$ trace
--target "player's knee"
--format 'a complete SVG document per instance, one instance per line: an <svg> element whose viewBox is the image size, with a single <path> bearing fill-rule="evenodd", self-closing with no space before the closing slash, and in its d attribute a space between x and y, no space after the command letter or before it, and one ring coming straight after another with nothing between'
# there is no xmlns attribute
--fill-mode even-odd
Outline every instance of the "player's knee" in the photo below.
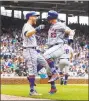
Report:
<svg viewBox="0 0 89 101"><path fill-rule="evenodd" d="M38 72L44 67L42 65L38 64L37 67L37 72Z"/></svg>
<svg viewBox="0 0 89 101"><path fill-rule="evenodd" d="M69 79L68 78L68 74L65 74L65 80Z"/></svg>
<svg viewBox="0 0 89 101"><path fill-rule="evenodd" d="M54 60L52 59L48 59L47 61L50 67L54 67Z"/></svg>

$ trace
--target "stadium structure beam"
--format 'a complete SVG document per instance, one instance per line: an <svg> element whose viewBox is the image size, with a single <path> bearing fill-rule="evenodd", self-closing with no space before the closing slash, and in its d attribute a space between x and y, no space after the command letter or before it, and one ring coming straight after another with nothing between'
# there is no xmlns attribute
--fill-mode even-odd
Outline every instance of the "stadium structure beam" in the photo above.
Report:
<svg viewBox="0 0 89 101"><path fill-rule="evenodd" d="M64 9L60 9L60 11L64 11L73 12L80 12L85 13L87 11L83 10L74 10Z"/></svg>
<svg viewBox="0 0 89 101"><path fill-rule="evenodd" d="M21 9L21 19L24 19L23 9L22 11Z"/></svg>
<svg viewBox="0 0 89 101"><path fill-rule="evenodd" d="M40 2L42 1L38 1L36 2L35 0L35 3L44 4L50 5L48 4L52 5L50 4L54 5L52 4L57 5L57 4L62 5L66 5L66 3L60 3L56 2L58 3L52 1L48 2L43 2L45 1ZM70 5L70 3L67 3L67 5Z"/></svg>
<svg viewBox="0 0 89 101"><path fill-rule="evenodd" d="M21 10L25 10L30 11L28 10L32 11L30 10L40 11L44 11L44 12L52 9L60 11L58 12L61 13L66 13L67 12L69 14L79 15L83 15L87 16L88 15L87 12L88 11L86 7L86 9L84 8L88 5L84 6L86 5L84 4L80 5L80 3L77 4L76 2L76 7L74 10L73 1L72 4L68 2L67 3L63 2L65 3L53 2L42 2L38 1L40 2L36 1L35 3L34 1L34 4L32 1L31 4L32 2L33 4L33 6L28 6L26 2L26 6L24 2L24 4L20 6L20 3L23 3L21 2L19 2L19 5L11 5L3 4L4 7L6 7L6 9L10 9ZM44 3L48 6L46 7L45 7L40 4L44 4ZM63 9L63 4L65 4L64 7ZM49 4L51 5L47 5L47 3ZM37 5L35 4L38 3ZM69 6L67 5L70 4ZM84 7L81 6L83 5ZM28 2L29 4L30 2ZM54 7L53 5L54 3ZM74 4L75 6L75 3ZM40 5L42 6L39 6Z"/></svg>
<svg viewBox="0 0 89 101"><path fill-rule="evenodd" d="M8 8L15 9L29 9L30 11L30 8L33 9L43 9L44 11L44 9L48 10L52 8L46 8L42 7L44 8L40 7L28 7L18 6L13 6L5 5L3 6Z"/></svg>
<svg viewBox="0 0 89 101"><path fill-rule="evenodd" d="M27 9L31 10L29 9L42 10L47 10L47 11L52 9L50 8L46 8L42 7L44 8L40 7L42 8L38 7L29 7L17 6L12 6L4 5L4 7L6 7L10 9ZM72 13L76 12L85 13L87 12L83 10L74 10L64 9L56 8L60 11L58 12L64 12L64 11L69 13L70 12L74 12Z"/></svg>
<svg viewBox="0 0 89 101"><path fill-rule="evenodd" d="M66 13L66 25L68 25L68 13Z"/></svg>
<svg viewBox="0 0 89 101"><path fill-rule="evenodd" d="M77 18L78 23L79 25L79 14Z"/></svg>
<svg viewBox="0 0 89 101"><path fill-rule="evenodd" d="M14 9L12 9L12 18L14 18Z"/></svg>
<svg viewBox="0 0 89 101"><path fill-rule="evenodd" d="M40 19L42 19L42 11L40 11Z"/></svg>

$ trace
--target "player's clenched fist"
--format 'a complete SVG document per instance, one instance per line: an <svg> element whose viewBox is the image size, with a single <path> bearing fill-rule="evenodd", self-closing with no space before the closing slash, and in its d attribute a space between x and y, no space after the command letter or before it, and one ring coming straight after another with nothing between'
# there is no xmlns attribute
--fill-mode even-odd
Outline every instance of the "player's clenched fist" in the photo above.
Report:
<svg viewBox="0 0 89 101"><path fill-rule="evenodd" d="M36 31L40 31L40 30L45 28L45 25L41 24L43 25L38 25L40 26L36 27Z"/></svg>

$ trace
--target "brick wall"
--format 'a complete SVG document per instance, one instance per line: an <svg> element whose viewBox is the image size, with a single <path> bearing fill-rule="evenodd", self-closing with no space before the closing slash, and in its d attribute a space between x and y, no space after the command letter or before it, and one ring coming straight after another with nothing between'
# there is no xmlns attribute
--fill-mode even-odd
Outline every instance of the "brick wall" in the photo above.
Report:
<svg viewBox="0 0 89 101"><path fill-rule="evenodd" d="M1 82L0 83L3 84L28 84L28 82L26 78L1 78ZM89 82L88 81L89 79L69 79L68 82L70 84L88 84ZM47 84L48 82L47 83L48 79L36 79L36 83L39 84ZM58 81L57 79L56 83L60 83L59 79Z"/></svg>

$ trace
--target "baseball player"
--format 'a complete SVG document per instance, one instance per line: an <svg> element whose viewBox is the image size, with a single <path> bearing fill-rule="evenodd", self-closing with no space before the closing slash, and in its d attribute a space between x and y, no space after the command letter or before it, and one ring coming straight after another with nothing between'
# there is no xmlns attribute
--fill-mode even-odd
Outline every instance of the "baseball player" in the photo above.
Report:
<svg viewBox="0 0 89 101"><path fill-rule="evenodd" d="M38 48L37 53L38 53L37 58L37 69L38 75L40 71L44 69L46 69L47 74L48 74L52 73L50 72L50 68L46 60L42 55L40 50Z"/></svg>
<svg viewBox="0 0 89 101"><path fill-rule="evenodd" d="M55 93L56 91L56 89L55 82L53 82L59 78L59 74L56 69L55 67L55 63L54 61L58 58L64 53L64 48L63 50L64 46L63 48L64 42L64 36L66 35L70 35L68 34L72 33L72 30L64 24L65 23L59 22L57 21L58 15L59 14L55 11L51 10L48 12L48 18L47 16L48 21L51 25L48 32L48 41L49 49L43 54L46 60L47 60L51 70L52 75L49 76L49 79L51 79L47 82L51 83L51 89L49 93Z"/></svg>
<svg viewBox="0 0 89 101"><path fill-rule="evenodd" d="M28 74L27 78L29 82L30 86L30 95L41 95L37 93L34 87L35 85L35 75L37 75L37 53L36 49L37 45L36 38L35 36L36 32L41 31L39 30L44 29L44 25L39 25L39 26L35 28L32 26L36 24L37 16L40 16L34 11L32 11L26 14L27 23L25 23L22 30L23 44L23 55L26 65L28 69Z"/></svg>
<svg viewBox="0 0 89 101"><path fill-rule="evenodd" d="M69 74L67 73L69 73L70 61L72 60L73 56L73 50L71 46L71 40L68 40L68 42L64 44L63 48L64 46L64 53L60 58L59 64L60 72L63 72L63 69L64 69L64 73L63 73L64 77L61 77L61 85L63 81L64 85L68 84L67 83Z"/></svg>

